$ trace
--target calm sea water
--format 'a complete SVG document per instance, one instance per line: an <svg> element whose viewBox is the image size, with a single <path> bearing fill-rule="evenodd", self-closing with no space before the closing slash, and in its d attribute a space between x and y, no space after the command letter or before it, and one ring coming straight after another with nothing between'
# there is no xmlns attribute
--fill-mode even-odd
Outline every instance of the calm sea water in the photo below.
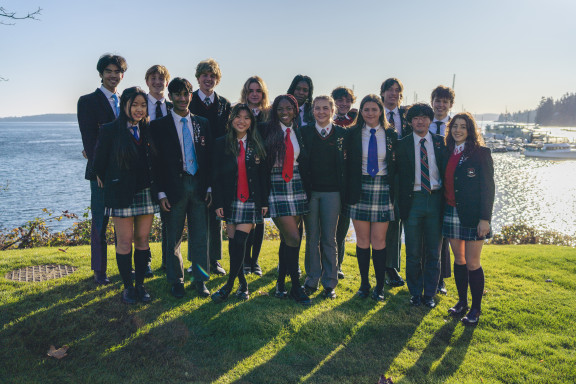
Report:
<svg viewBox="0 0 576 384"><path fill-rule="evenodd" d="M89 206L89 183L84 179L85 159L81 156L82 144L77 123L0 123L0 190L0 228L9 229L19 226L42 214L43 207L58 212L65 210L80 214ZM558 161L527 159L518 153L495 153L494 157L497 193L495 202L493 224L497 232L503 225L522 222L576 236L576 161ZM552 128L553 135L576 137L576 133ZM52 225L56 229L64 229L72 224L69 220Z"/></svg>

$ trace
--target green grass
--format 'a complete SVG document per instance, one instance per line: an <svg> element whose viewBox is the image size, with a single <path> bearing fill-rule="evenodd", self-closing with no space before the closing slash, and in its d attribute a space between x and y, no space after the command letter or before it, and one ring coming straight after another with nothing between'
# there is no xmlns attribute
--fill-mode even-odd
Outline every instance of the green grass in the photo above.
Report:
<svg viewBox="0 0 576 384"><path fill-rule="evenodd" d="M0 252L0 383L376 383L381 374L392 377L395 383L572 383L576 377L576 250L568 247L542 246L485 246L483 264L487 278L481 323L476 329L466 328L445 314L456 301L453 279L447 279L449 296L437 298L439 306L433 310L409 307L406 287L390 289L384 303L354 298L359 282L356 259L348 254L343 265L346 276L337 287L338 299L331 301L314 296L313 305L308 308L272 297L274 289L278 242L265 242L261 259L265 274L261 279L250 274L249 280L252 297L247 303L232 299L219 306L187 289L185 299L177 300L170 295L164 274L157 270L155 277L146 283L154 299L149 305L126 306L120 300L121 285L110 246L109 268L113 283L106 287L95 287L91 280L89 246L69 248L65 254L54 247ZM40 283L17 283L5 279L4 274L17 268L48 263L62 263L78 267L78 271L66 278ZM51 345L69 345L68 356L60 361L45 355ZM225 277L216 277L207 284L212 292L225 282ZM159 245L153 244L153 267L160 268ZM354 244L348 244L348 253L354 253Z"/></svg>

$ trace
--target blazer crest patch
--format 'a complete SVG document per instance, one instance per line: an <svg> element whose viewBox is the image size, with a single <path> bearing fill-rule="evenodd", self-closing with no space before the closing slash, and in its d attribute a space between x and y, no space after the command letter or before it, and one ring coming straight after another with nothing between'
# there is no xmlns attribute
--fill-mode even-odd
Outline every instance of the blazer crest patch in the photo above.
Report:
<svg viewBox="0 0 576 384"><path fill-rule="evenodd" d="M476 177L476 169L474 168L467 168L467 176L471 178Z"/></svg>
<svg viewBox="0 0 576 384"><path fill-rule="evenodd" d="M200 125L196 120L195 118L191 118L192 128L194 136L194 142L197 143L199 142L199 139L204 140L204 136L200 137L200 133L201 129ZM205 142L202 142L201 145L205 145Z"/></svg>

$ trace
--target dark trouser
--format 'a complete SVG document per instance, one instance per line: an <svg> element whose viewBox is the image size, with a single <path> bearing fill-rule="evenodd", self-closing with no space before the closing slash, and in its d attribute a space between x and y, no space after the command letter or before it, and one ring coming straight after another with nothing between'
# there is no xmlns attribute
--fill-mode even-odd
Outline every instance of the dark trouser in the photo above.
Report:
<svg viewBox="0 0 576 384"><path fill-rule="evenodd" d="M340 192L322 192L312 191L310 201L310 212L304 219L307 239L306 243L305 262L305 267L307 276L304 284L310 287L317 288L320 280L324 288L334 289L338 283L338 259L336 241L336 230L340 206Z"/></svg>
<svg viewBox="0 0 576 384"><path fill-rule="evenodd" d="M162 265L166 267L166 257L168 253L167 250L167 235L166 214L165 212L161 210L160 214L161 226L161 233L162 241L161 245L162 253Z"/></svg>
<svg viewBox="0 0 576 384"><path fill-rule="evenodd" d="M222 221L217 219L213 209L211 207L209 210L208 217L209 227L208 231L209 241L208 247L209 257L210 262L212 263L222 259Z"/></svg>
<svg viewBox="0 0 576 384"><path fill-rule="evenodd" d="M178 282L183 283L184 271L180 248L182 235L186 218L188 223L188 258L192 263L193 270L192 275L196 281L207 281L209 277L208 246L207 236L208 226L207 209L204 200L204 191L198 191L199 183L195 176L184 175L183 180L183 196L178 202L172 203L171 210L165 214L167 231L167 242L166 271L168 281L173 284Z"/></svg>
<svg viewBox="0 0 576 384"><path fill-rule="evenodd" d="M441 192L434 192L430 195L426 192L414 191L411 208L407 219L404 223L406 250L406 281L411 295L414 296L422 294L433 297L436 293L440 271L441 223L442 214L441 210L442 196Z"/></svg>
<svg viewBox="0 0 576 384"><path fill-rule="evenodd" d="M349 230L350 224L350 219L348 215L344 214L341 208L336 231L336 239L338 250L338 269L341 270L342 262L343 264L343 259L345 254L345 250L346 238Z"/></svg>
<svg viewBox="0 0 576 384"><path fill-rule="evenodd" d="M105 210L104 201L104 189L99 187L96 180L90 180L91 196L91 269L98 273L105 273L107 269L107 252L106 229L110 218L104 214Z"/></svg>
<svg viewBox="0 0 576 384"><path fill-rule="evenodd" d="M451 277L451 264L450 247L448 238L442 238L442 242L440 258L441 270L440 278L447 278Z"/></svg>
<svg viewBox="0 0 576 384"><path fill-rule="evenodd" d="M386 268L393 268L397 271L400 271L401 267L401 246L402 222L400 218L398 199L398 184L399 186L398 174L395 178L394 201L393 199L395 221L390 221L388 227L386 239L386 247L387 251L386 264Z"/></svg>

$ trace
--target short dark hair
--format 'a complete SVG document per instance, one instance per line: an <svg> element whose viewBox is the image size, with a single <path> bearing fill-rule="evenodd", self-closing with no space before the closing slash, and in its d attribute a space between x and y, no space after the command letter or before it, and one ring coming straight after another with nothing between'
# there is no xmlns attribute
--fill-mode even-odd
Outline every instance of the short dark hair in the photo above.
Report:
<svg viewBox="0 0 576 384"><path fill-rule="evenodd" d="M386 79L381 85L380 92L381 95L383 93L394 85L396 84L400 87L400 92L403 93L404 89L402 82L399 79L395 78L388 78L390 79Z"/></svg>
<svg viewBox="0 0 576 384"><path fill-rule="evenodd" d="M174 94L174 93L178 93L184 90L187 90L191 95L193 91L193 89L192 85L187 79L183 78L177 77L170 81L170 82L168 86L168 92Z"/></svg>
<svg viewBox="0 0 576 384"><path fill-rule="evenodd" d="M113 55L108 53L101 56L98 61L97 65L97 69L100 75L102 75L106 67L111 64L118 66L118 67L123 74L126 71L128 67L125 59L121 56L117 55Z"/></svg>
<svg viewBox="0 0 576 384"><path fill-rule="evenodd" d="M334 100L340 99L345 97L349 97L350 98L352 103L356 103L356 98L353 91L349 88L343 86L339 86L332 91L331 95Z"/></svg>
<svg viewBox="0 0 576 384"><path fill-rule="evenodd" d="M413 118L421 116L429 117L432 122L434 117L434 113L432 107L425 103L415 103L408 108L406 115L406 119L410 124Z"/></svg>
<svg viewBox="0 0 576 384"><path fill-rule="evenodd" d="M441 98L449 100L451 104L453 104L455 99L455 94L454 90L450 88L445 86L439 85L432 91L431 96L431 101L432 103L435 98L441 99Z"/></svg>

